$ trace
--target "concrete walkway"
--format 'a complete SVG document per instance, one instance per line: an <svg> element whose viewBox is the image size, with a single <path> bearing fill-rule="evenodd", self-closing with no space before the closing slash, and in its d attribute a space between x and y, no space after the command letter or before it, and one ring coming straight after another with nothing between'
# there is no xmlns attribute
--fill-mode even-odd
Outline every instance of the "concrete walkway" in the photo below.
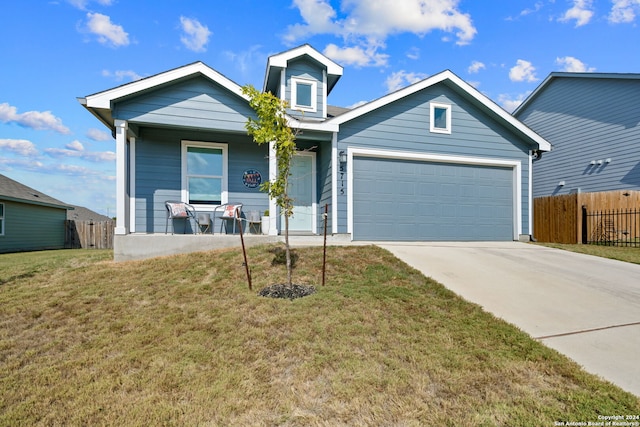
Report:
<svg viewBox="0 0 640 427"><path fill-rule="evenodd" d="M489 312L513 324L550 347L570 357L590 372L596 374L628 391L640 396L640 265L632 264L518 242L492 242L482 243L465 242L461 243L387 243L379 244L413 267L444 285L467 300L480 305Z"/></svg>

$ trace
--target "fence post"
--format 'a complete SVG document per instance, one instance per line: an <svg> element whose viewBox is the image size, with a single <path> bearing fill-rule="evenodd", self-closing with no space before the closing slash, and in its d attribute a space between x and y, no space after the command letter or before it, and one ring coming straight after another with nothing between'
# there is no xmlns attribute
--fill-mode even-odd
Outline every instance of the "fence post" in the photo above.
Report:
<svg viewBox="0 0 640 427"><path fill-rule="evenodd" d="M582 233L581 239L581 243L583 244L587 244L588 242L588 237L587 216L587 207L586 205L582 205L581 209L582 213L582 226L581 235Z"/></svg>

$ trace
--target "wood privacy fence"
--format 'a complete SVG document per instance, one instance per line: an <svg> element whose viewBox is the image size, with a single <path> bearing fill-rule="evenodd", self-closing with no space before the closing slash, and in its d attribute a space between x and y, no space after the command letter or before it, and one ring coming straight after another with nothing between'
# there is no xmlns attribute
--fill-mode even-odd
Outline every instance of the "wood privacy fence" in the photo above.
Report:
<svg viewBox="0 0 640 427"><path fill-rule="evenodd" d="M557 196L542 197L534 199L533 223L533 235L536 240L542 242L575 244L582 242L583 230L583 206L587 212L635 209L640 209L640 191L622 190L624 191L615 191L592 193L580 193ZM591 235L594 230L585 230L586 235Z"/></svg>
<svg viewBox="0 0 640 427"><path fill-rule="evenodd" d="M114 221L83 221L65 220L65 227L66 231L65 236L65 248L70 249L113 249L113 240L115 225Z"/></svg>

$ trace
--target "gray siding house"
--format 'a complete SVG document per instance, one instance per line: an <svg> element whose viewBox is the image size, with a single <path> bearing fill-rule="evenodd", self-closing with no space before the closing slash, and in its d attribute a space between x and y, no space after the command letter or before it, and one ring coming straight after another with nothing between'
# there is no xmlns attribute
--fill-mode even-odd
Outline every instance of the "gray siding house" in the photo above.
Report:
<svg viewBox="0 0 640 427"><path fill-rule="evenodd" d="M0 253L28 251L65 248L65 222L68 209L74 208L45 194L24 185L3 175L0 175Z"/></svg>
<svg viewBox="0 0 640 427"><path fill-rule="evenodd" d="M350 111L328 105L329 94L338 87L343 68L307 44L268 58L263 89L289 102L289 125L302 131L297 140L300 151L294 162L291 190L296 201L290 230L304 234L320 234L324 205L329 204L329 232L355 240L516 240L531 235L531 168L533 153L550 150L550 144L463 80L447 70ZM235 201L243 203L245 212L253 210L277 212L275 203L253 184L275 177L276 160L270 148L256 145L246 133L245 122L253 113L239 85L202 63L198 62L79 99L82 104L115 134L117 149L117 209L116 242L136 234L165 233L165 200L176 199L189 202L205 213L220 204ZM281 227L278 215L271 215L270 235L279 235Z"/></svg>
<svg viewBox="0 0 640 427"><path fill-rule="evenodd" d="M553 150L534 162L534 197L568 194L578 192L599 192L615 190L640 190L640 79L640 74L586 73L555 72L550 74L532 94L512 114L552 144Z"/></svg>

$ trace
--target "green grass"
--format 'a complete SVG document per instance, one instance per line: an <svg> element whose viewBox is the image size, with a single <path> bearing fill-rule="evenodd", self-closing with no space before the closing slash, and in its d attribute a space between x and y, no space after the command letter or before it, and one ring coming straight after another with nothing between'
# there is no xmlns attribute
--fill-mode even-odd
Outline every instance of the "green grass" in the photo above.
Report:
<svg viewBox="0 0 640 427"><path fill-rule="evenodd" d="M545 246L591 255L618 260L631 263L640 264L640 248L632 247L605 246L601 245L573 244L541 243L538 244Z"/></svg>
<svg viewBox="0 0 640 427"><path fill-rule="evenodd" d="M322 425L465 425L552 425L557 421L597 421L599 414L640 414L640 399L581 370L575 363L472 305L377 247L330 247L326 287L320 287L322 248L297 249L299 256L294 275L296 283L317 285L317 294L292 301L257 297L257 291L286 277L283 267L270 265L273 256L266 247L255 247L248 251L255 289L248 291L240 250L226 250L115 264L109 251L59 251L0 255L0 425Z"/></svg>

